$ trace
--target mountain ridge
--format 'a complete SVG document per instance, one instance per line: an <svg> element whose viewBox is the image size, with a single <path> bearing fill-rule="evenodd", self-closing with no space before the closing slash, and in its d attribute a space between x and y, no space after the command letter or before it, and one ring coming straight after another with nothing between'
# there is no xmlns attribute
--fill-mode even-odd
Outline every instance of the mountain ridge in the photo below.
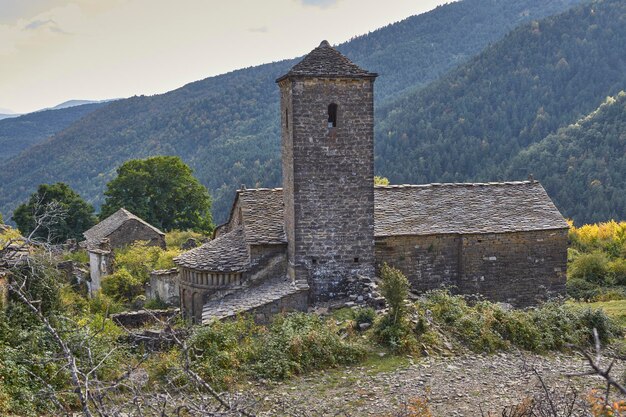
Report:
<svg viewBox="0 0 626 417"><path fill-rule="evenodd" d="M283 74L297 60L287 60L240 70L194 82L162 95L135 97L114 102L80 119L49 140L34 146L5 163L12 174L0 173L0 211L7 214L41 182L66 181L93 204L101 203L104 184L114 176L115 168L125 160L161 154L178 155L194 168L199 179L208 186L214 198L214 217L218 222L224 219L230 206L234 189L243 183L252 186L274 186L280 183L278 112L278 94L273 80ZM376 81L376 96L379 104L402 89L416 90L455 66L461 58L477 53L489 43L497 40L518 23L562 10L579 2L555 0L551 1L527 0L522 1L467 0L447 5L362 36L336 47L359 65L384 75ZM477 20L493 25L492 29L474 30ZM410 82L403 82L408 73L417 78ZM432 39L434 27L438 37Z"/></svg>

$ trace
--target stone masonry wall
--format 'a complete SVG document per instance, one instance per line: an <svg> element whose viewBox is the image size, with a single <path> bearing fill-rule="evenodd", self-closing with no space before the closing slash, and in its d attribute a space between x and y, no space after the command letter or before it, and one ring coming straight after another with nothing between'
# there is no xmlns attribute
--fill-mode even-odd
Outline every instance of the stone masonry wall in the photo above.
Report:
<svg viewBox="0 0 626 417"><path fill-rule="evenodd" d="M178 269L174 268L169 270L159 270L151 272L149 283L146 287L146 295L147 299L157 299L157 298L170 305L179 306L180 302L179 276Z"/></svg>
<svg viewBox="0 0 626 417"><path fill-rule="evenodd" d="M539 300L565 294L567 255L567 229L496 234L470 235L463 236L461 249L462 253L462 261L459 275L458 290L464 293L479 293L492 300L505 302L521 307L536 304Z"/></svg>
<svg viewBox="0 0 626 417"><path fill-rule="evenodd" d="M455 285L458 278L460 235L430 235L428 236L393 236L376 238L376 251L377 273L378 277L380 267L384 262L403 271L409 280L414 291L423 292L445 286Z"/></svg>
<svg viewBox="0 0 626 417"><path fill-rule="evenodd" d="M152 229L146 226L137 220L131 219L124 222L122 226L108 236L111 248L117 248L125 246L137 241L149 241L151 245L165 248L165 241L164 237L156 232Z"/></svg>
<svg viewBox="0 0 626 417"><path fill-rule="evenodd" d="M281 298L247 311L246 313L252 316L256 324L269 324L271 321L273 316L279 313L283 313L297 311L306 312L308 308L308 291L301 291Z"/></svg>
<svg viewBox="0 0 626 417"><path fill-rule="evenodd" d="M547 298L565 294L567 251L567 229L493 234L412 236L393 236L376 239L376 257L377 267L386 262L404 272L416 293L447 286L454 292L465 294L480 294L493 301L506 302L518 307L533 305Z"/></svg>
<svg viewBox="0 0 626 417"><path fill-rule="evenodd" d="M290 275L297 280L308 280L313 301L330 297L343 280L354 275L372 276L374 272L373 124L373 79L321 78L304 78L282 81L281 86L283 133L283 174L285 202L285 220L287 237ZM328 127L328 108L331 103L338 105L336 127Z"/></svg>

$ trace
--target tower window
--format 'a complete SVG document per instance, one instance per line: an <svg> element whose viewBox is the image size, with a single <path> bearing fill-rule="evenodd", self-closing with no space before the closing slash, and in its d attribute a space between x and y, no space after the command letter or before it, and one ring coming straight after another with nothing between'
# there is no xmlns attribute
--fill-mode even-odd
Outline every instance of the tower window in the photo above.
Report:
<svg viewBox="0 0 626 417"><path fill-rule="evenodd" d="M338 108L337 104L334 103L330 103L328 107L328 128L331 128L336 127L337 123L337 108Z"/></svg>
<svg viewBox="0 0 626 417"><path fill-rule="evenodd" d="M288 109L285 109L285 115L286 127L288 130L289 126L289 116Z"/></svg>

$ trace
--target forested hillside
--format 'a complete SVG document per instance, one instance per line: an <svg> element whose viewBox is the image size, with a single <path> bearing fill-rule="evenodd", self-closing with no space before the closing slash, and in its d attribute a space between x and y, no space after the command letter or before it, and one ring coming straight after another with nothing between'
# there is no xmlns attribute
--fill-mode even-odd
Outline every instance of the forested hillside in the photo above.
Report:
<svg viewBox="0 0 626 417"><path fill-rule="evenodd" d="M214 213L216 222L224 220L233 198L233 190L244 182L248 186L274 186L280 183L278 115L278 93L274 80L296 62L292 60L249 68L196 82L166 94L152 97L136 97L115 102L87 116L46 142L36 146L9 161L0 173L0 212L8 213L42 182L65 181L92 203L100 205L105 183L111 178L116 167L128 159L160 154L179 155L194 168L199 179L209 187L214 198ZM379 103L405 90L411 91L431 81L501 37L517 24L564 10L579 0L466 0L440 7L430 12L381 29L341 45L339 49L367 69L381 74L376 87L377 99Z"/></svg>
<svg viewBox="0 0 626 417"><path fill-rule="evenodd" d="M548 136L540 142L521 152L513 161L509 169L510 173L520 172L531 173L539 179L562 211L574 219L578 225L608 218L626 219L626 93L620 92L617 96L608 98L596 111L554 134Z"/></svg>
<svg viewBox="0 0 626 417"><path fill-rule="evenodd" d="M376 158L377 172L395 182L425 183L430 182L484 181L526 178L528 171L523 166L516 170L510 168L511 162L520 151L594 110L607 96L614 95L626 87L626 2L619 0L606 0L576 8L561 15L533 22L517 29L470 61L419 92L406 95L381 108L378 114ZM587 209L571 207L558 196L554 196L566 216L580 216ZM571 181L563 181L559 184L567 189L568 196L587 185L571 182L583 179L579 177L570 177ZM605 220L617 214L614 208L607 208L584 221ZM626 167L615 164L616 174L626 179Z"/></svg>
<svg viewBox="0 0 626 417"><path fill-rule="evenodd" d="M33 145L61 131L79 119L105 105L105 103L93 103L66 108L46 110L27 114L17 117L0 120L0 160L6 159L15 155Z"/></svg>

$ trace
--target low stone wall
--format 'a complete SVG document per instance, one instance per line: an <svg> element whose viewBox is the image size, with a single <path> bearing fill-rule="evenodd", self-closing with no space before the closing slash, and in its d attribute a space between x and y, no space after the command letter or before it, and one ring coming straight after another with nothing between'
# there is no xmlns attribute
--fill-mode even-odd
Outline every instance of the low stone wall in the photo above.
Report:
<svg viewBox="0 0 626 417"><path fill-rule="evenodd" d="M179 314L181 309L175 308L177 309L157 310L143 310L113 314L110 316L111 320L117 324L127 328L135 328L144 326L152 323L156 323L156 320L167 320Z"/></svg>
<svg viewBox="0 0 626 417"><path fill-rule="evenodd" d="M146 286L145 294L147 299L159 299L168 304L174 306L180 306L179 272L177 268L166 270L156 270L151 272L149 282Z"/></svg>
<svg viewBox="0 0 626 417"><path fill-rule="evenodd" d="M273 301L248 311L247 313L251 315L254 319L255 323L260 324L266 324L270 323L273 316L279 313L293 312L296 311L306 312L308 308L308 291L300 291L295 293Z"/></svg>

